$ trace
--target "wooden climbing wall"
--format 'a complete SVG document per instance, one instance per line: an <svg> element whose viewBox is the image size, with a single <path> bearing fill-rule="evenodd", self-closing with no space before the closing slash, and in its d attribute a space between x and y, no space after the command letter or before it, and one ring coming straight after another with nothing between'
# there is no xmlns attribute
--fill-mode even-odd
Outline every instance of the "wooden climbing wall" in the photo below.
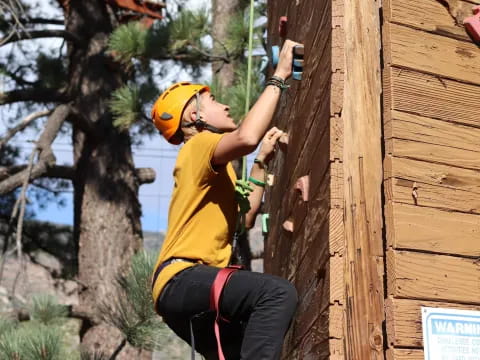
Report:
<svg viewBox="0 0 480 360"><path fill-rule="evenodd" d="M278 0L269 2L269 45L279 44L279 17L288 16L287 37L305 44L306 63L302 81L295 83L283 99L275 121L277 126L289 132L289 145L281 150L273 163L274 185L267 190L266 201L271 223L265 249L265 270L286 277L296 285L300 295L299 310L285 343L284 359L357 359L423 360L423 349L420 307L425 306L480 310L480 118L476 105L480 103L480 48L471 41L461 23L470 14L472 6L480 1L440 0ZM296 187L298 179L308 174L310 181L307 202Z"/></svg>
<svg viewBox="0 0 480 360"><path fill-rule="evenodd" d="M267 210L270 214L270 231L265 248L265 271L282 275L292 281L298 290L301 298L297 315L285 343L284 359L328 359L331 347L339 347L335 352L342 352L342 310L344 292L341 283L343 272L340 254L343 250L342 221L343 203L340 185L342 181L341 153L342 131L341 116L341 61L337 62L335 45L332 39L332 4L331 0L313 1L278 0L269 2L268 12L269 22L269 45L281 44L278 30L280 16L288 16L287 37L305 44L306 62L302 81L293 81L291 89L284 94L274 124L289 133L289 144L277 154L271 172L275 173L274 186L267 190L266 198ZM297 179L309 175L308 201L304 201L301 193L296 187ZM291 222L293 229L287 230L286 220Z"/></svg>
<svg viewBox="0 0 480 360"><path fill-rule="evenodd" d="M421 318L420 307L425 306L480 310L480 267L478 261L480 253L480 113L476 107L480 102L480 48L473 44L462 25L464 18L472 14L472 6L480 1L385 0L383 30L384 80L384 133L386 154L384 163L387 278L386 324L387 332L387 359L423 360Z"/></svg>

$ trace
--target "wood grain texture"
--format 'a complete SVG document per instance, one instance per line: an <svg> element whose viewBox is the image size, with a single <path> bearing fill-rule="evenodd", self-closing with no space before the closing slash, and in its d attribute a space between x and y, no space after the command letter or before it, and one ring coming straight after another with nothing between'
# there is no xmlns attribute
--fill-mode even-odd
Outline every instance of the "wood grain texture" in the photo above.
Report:
<svg viewBox="0 0 480 360"><path fill-rule="evenodd" d="M380 50L381 46L379 12L379 3L375 1L347 1L344 8L345 54L346 61L342 117L344 122L344 145L343 158L344 170L345 214L346 266L345 270L346 308L346 359L384 359L382 326L383 318L383 278L379 274L378 264L383 264L381 187L382 181L381 126L381 81Z"/></svg>
<svg viewBox="0 0 480 360"><path fill-rule="evenodd" d="M480 311L480 306L459 304L446 302L438 302L404 299L396 299L390 298L386 300L387 327L388 337L388 345L395 347L423 347L422 320L421 311L421 307L444 308L450 309L471 310Z"/></svg>
<svg viewBox="0 0 480 360"><path fill-rule="evenodd" d="M387 90L391 95L390 101L392 110L397 110L451 122L480 127L480 118L478 114L477 106L480 102L480 87L434 76L404 69L385 67L385 77L390 79L390 89Z"/></svg>
<svg viewBox="0 0 480 360"><path fill-rule="evenodd" d="M343 144L344 140L343 129L343 119L337 115L330 118L330 161L340 160L341 162L343 159Z"/></svg>
<svg viewBox="0 0 480 360"><path fill-rule="evenodd" d="M386 140L386 146L387 152L397 157L405 157L437 163L442 163L454 166L480 170L480 129L453 123L393 110L391 116L392 120L384 125L384 132Z"/></svg>
<svg viewBox="0 0 480 360"><path fill-rule="evenodd" d="M466 256L480 256L480 216L440 210L424 207L389 202L386 206L385 213L387 233L387 240L388 246L397 249L405 249L420 250L438 253L463 255Z"/></svg>
<svg viewBox="0 0 480 360"><path fill-rule="evenodd" d="M341 360L345 359L344 339L329 339L329 341L330 355L329 360Z"/></svg>
<svg viewBox="0 0 480 360"><path fill-rule="evenodd" d="M393 349L388 349L386 353L386 359L389 360L424 360L424 354L423 350L409 349L395 349L391 348Z"/></svg>
<svg viewBox="0 0 480 360"><path fill-rule="evenodd" d="M456 190L468 193L473 201L478 200L480 203L480 171L453 167L446 165L423 161L419 161L406 158L401 158L390 156L386 156L384 161L385 179L394 178L413 181L423 184L438 186L442 188Z"/></svg>
<svg viewBox="0 0 480 360"><path fill-rule="evenodd" d="M339 255L335 255L330 257L330 294L330 304L337 302L341 304L345 304L345 258Z"/></svg>
<svg viewBox="0 0 480 360"><path fill-rule="evenodd" d="M385 52L385 59L386 63L392 66L398 66L433 74L439 75L446 78L455 79L474 84L480 84L480 50L475 44L428 33L423 31L417 30L404 26L386 23L383 28L386 48Z"/></svg>
<svg viewBox="0 0 480 360"><path fill-rule="evenodd" d="M345 245L344 222L343 209L335 209L330 209L329 222L329 237L330 251L330 255L339 254L337 255L343 256L345 252Z"/></svg>
<svg viewBox="0 0 480 360"><path fill-rule="evenodd" d="M463 19L472 14L472 4L464 1L458 1L458 7L455 11L455 18L450 14L446 6L436 0L386 0L384 3L384 10L385 20L389 22L406 25L437 34L451 37L470 42L471 40L464 28L461 21L457 21L456 18Z"/></svg>
<svg viewBox="0 0 480 360"><path fill-rule="evenodd" d="M394 297L403 298L453 302L473 304L480 304L480 265L476 260L442 255L392 250L387 250L387 272L388 294Z"/></svg>

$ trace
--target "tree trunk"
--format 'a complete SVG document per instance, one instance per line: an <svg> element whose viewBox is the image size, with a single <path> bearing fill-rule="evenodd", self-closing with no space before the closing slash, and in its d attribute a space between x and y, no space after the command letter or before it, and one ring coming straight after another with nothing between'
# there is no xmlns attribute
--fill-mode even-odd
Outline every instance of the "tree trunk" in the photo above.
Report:
<svg viewBox="0 0 480 360"><path fill-rule="evenodd" d="M214 53L225 53L225 44L228 37L228 24L232 22L232 17L239 11L245 8L245 1L239 0L232 0L228 1L220 0L212 0L212 11L213 15L212 24L212 33L214 40ZM233 60L228 64L221 61L212 62L212 73L218 80L221 86L224 88L230 87L234 81L234 77L235 61Z"/></svg>
<svg viewBox="0 0 480 360"><path fill-rule="evenodd" d="M101 351L110 355L114 350L110 344L121 344L122 338L118 332L105 331L106 325L102 322L98 312L98 305L114 301L116 296L115 285L115 278L127 269L131 257L141 246L142 237L140 219L141 212L138 197L138 182L135 176L129 132L121 132L113 126L108 104L111 93L123 83L121 68L112 66L112 61L105 55L108 38L115 25L107 9L107 1L85 0L71 0L69 4L66 25L68 31L83 39L83 45L79 46L69 45L69 61L70 91L76 101L73 105L76 111L76 118L72 119L73 127L74 163L76 173L74 184L74 237L78 246L78 257L79 281L84 286L79 295L79 310L87 314L93 323L84 325L82 337L86 349Z"/></svg>

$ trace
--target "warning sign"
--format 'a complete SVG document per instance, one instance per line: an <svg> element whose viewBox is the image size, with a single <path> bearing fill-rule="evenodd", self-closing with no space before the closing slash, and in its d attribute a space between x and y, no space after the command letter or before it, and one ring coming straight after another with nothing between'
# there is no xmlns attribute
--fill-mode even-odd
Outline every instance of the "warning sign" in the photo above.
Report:
<svg viewBox="0 0 480 360"><path fill-rule="evenodd" d="M480 311L474 311L422 307L422 319L424 346L425 360L480 360Z"/></svg>

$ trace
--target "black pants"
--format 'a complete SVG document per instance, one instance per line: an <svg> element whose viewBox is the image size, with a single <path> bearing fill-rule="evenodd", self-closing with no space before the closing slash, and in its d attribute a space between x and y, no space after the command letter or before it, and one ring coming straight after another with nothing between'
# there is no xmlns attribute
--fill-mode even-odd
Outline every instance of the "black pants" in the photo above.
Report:
<svg viewBox="0 0 480 360"><path fill-rule="evenodd" d="M286 280L275 276L241 270L234 273L224 289L220 304L220 314L230 323L222 322L220 327L222 347L227 360L267 360L280 359L283 340L295 311L297 303L297 293L294 287ZM219 269L203 265L197 265L181 272L170 280L162 292L157 304L157 310L167 324L177 335L190 344L190 320L192 323L196 350L208 360L218 359L214 327L215 313L209 310L209 300L211 286Z"/></svg>

